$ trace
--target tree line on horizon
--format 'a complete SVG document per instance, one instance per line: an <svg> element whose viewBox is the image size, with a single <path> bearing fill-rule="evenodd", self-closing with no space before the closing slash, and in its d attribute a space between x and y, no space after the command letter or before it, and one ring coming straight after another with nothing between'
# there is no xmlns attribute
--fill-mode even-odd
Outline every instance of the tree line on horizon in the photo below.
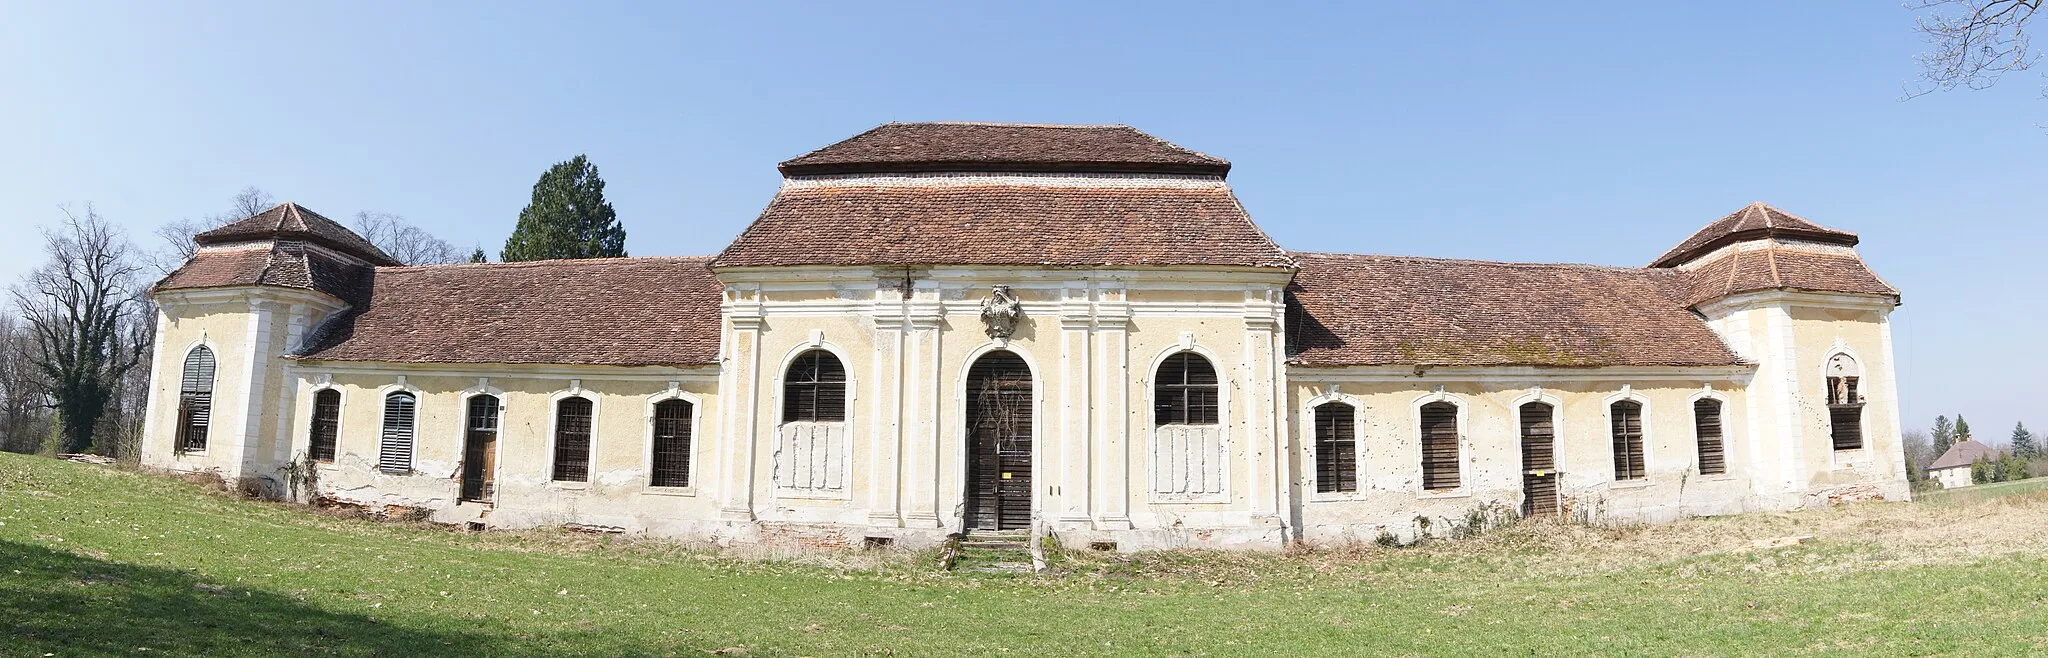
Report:
<svg viewBox="0 0 2048 658"><path fill-rule="evenodd" d="M198 250L193 236L258 214L277 205L270 194L251 185L235 195L229 207L220 213L169 222L154 231L161 245L143 250L89 204L60 208L61 218L41 228L45 261L10 286L0 312L0 451L49 454L94 453L130 463L138 461L157 312L147 293L153 284L188 262ZM552 165L540 176L499 257L506 262L627 256L624 230L604 193L604 181L585 155ZM358 211L349 227L405 266L487 262L481 245L466 254L394 212Z"/></svg>
<svg viewBox="0 0 2048 658"><path fill-rule="evenodd" d="M2036 434L2021 421L2016 423L2004 446L1990 446L1994 453L1974 459L1971 466L1973 483L2012 481L2048 475L2048 445L2044 445L2044 437ZM1946 415L1938 415L1929 430L1909 430L1902 433L1909 480L1916 490L1929 489L1939 486L1928 477L1926 468L1960 442L1976 440L1966 419L1959 413L1952 422Z"/></svg>

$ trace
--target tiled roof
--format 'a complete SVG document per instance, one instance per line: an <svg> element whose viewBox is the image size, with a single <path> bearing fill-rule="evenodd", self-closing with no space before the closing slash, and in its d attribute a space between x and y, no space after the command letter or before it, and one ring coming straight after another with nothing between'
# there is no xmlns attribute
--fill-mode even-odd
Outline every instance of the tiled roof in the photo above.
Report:
<svg viewBox="0 0 2048 658"><path fill-rule="evenodd" d="M1731 214L1706 226L1654 261L1650 267L1671 267L1708 253L1722 246L1743 240L1780 236L1850 246L1858 244L1857 234L1823 226L1790 214L1761 202L1755 202Z"/></svg>
<svg viewBox="0 0 2048 658"><path fill-rule="evenodd" d="M1297 252L1293 255L1301 267L1288 291L1289 350L1294 362L1308 366L1397 365L1452 366L1723 366L1743 363L1682 300L1689 282L1679 271Z"/></svg>
<svg viewBox="0 0 2048 658"><path fill-rule="evenodd" d="M753 224L712 261L715 267L813 265L1028 265L1064 267L1194 265L1276 267L1292 266L1287 254L1251 221L1227 186L1217 181L1203 186L1097 187L1057 184L879 185L785 185Z"/></svg>
<svg viewBox="0 0 2048 658"><path fill-rule="evenodd" d="M1702 264L1685 268L1690 280L1685 300L1688 305L1694 305L1736 293L1778 289L1885 296L1897 298L1900 293L1878 276L1852 250L1841 253L1824 253L1806 249L1781 247L1770 242L1754 249L1730 249Z"/></svg>
<svg viewBox="0 0 2048 658"><path fill-rule="evenodd" d="M972 171L1037 172L1148 172L1226 175L1229 162L1175 145L1126 125L1064 125L936 122L928 123L887 123L845 140L783 162L779 167L787 175L893 172Z"/></svg>
<svg viewBox="0 0 2048 658"><path fill-rule="evenodd" d="M358 291L355 309L322 326L297 359L421 363L487 363L616 365L620 366L712 364L718 362L721 288L706 265L708 258L645 257L377 268Z"/></svg>
<svg viewBox="0 0 2048 658"><path fill-rule="evenodd" d="M241 248L201 248L179 268L155 285L155 291L245 286L271 286L314 290L344 299L352 297L358 278L371 268L315 250L272 243Z"/></svg>
<svg viewBox="0 0 2048 658"><path fill-rule="evenodd" d="M1925 468L1930 471L1939 469L1970 466L1977 459L1981 457L1989 457L1996 459L1998 455L1997 451L1984 444L1968 439L1956 443Z"/></svg>
<svg viewBox="0 0 2048 658"><path fill-rule="evenodd" d="M295 239L319 243L377 265L399 265L396 260L362 237L330 219L294 203L286 202L231 224L197 234L193 239L201 246L271 238Z"/></svg>

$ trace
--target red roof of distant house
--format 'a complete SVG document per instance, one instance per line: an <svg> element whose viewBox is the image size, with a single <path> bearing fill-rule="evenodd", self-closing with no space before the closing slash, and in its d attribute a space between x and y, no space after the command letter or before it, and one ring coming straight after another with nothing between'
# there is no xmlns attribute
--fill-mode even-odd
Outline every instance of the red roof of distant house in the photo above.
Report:
<svg viewBox="0 0 2048 658"><path fill-rule="evenodd" d="M1958 467L1968 467L1978 459L1983 457L1998 458L1998 453L1995 449L1971 439L1967 439L1957 442L1926 467L1928 471Z"/></svg>

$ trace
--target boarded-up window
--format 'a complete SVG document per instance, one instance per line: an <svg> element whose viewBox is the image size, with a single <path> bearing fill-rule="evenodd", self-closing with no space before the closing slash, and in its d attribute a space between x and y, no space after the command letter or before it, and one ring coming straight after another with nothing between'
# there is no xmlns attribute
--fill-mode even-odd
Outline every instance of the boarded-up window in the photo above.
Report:
<svg viewBox="0 0 2048 658"><path fill-rule="evenodd" d="M690 483L690 477L693 405L686 400L672 399L657 403L654 407L651 485L662 487L687 487Z"/></svg>
<svg viewBox="0 0 2048 658"><path fill-rule="evenodd" d="M846 416L846 372L844 366L836 356L826 350L810 350L798 356L791 364L786 374L783 386L783 422L842 422Z"/></svg>
<svg viewBox="0 0 2048 658"><path fill-rule="evenodd" d="M1420 410L1420 431L1422 455L1423 488L1432 490L1457 488L1460 483L1458 407L1450 402L1440 401L1423 405Z"/></svg>
<svg viewBox="0 0 2048 658"><path fill-rule="evenodd" d="M1154 383L1155 403L1155 425L1213 425L1219 423L1219 381L1216 371L1207 359L1193 352L1180 352L1168 357L1159 367Z"/></svg>
<svg viewBox="0 0 2048 658"><path fill-rule="evenodd" d="M1726 473L1725 445L1723 435L1722 405L1718 400L1704 398L1696 401L1694 405L1699 471L1702 475L1718 475Z"/></svg>
<svg viewBox="0 0 2048 658"><path fill-rule="evenodd" d="M318 391L314 397L308 453L311 459L322 462L332 462L335 458L337 449L341 396L340 391L331 388Z"/></svg>
<svg viewBox="0 0 2048 658"><path fill-rule="evenodd" d="M1636 480L1646 477L1645 461L1643 447L1642 405L1636 401L1622 400L1612 404L1610 410L1612 449L1616 480Z"/></svg>
<svg viewBox="0 0 2048 658"><path fill-rule="evenodd" d="M558 401L555 428L555 442L552 479L556 481L587 482L591 455L593 412L593 403L588 399L581 397L570 397Z"/></svg>
<svg viewBox="0 0 2048 658"><path fill-rule="evenodd" d="M460 501L488 501L494 497L495 464L502 402L494 395L478 395L469 398L467 413L461 474Z"/></svg>
<svg viewBox="0 0 2048 658"><path fill-rule="evenodd" d="M411 471L414 451L416 408L416 397L408 392L395 392L388 395L385 400L378 463L379 469L388 473L401 474Z"/></svg>
<svg viewBox="0 0 2048 658"><path fill-rule="evenodd" d="M184 362L181 380L175 447L180 451L198 451L206 449L210 427L212 395L216 368L215 358L210 349L204 346L197 346L189 352Z"/></svg>
<svg viewBox="0 0 2048 658"><path fill-rule="evenodd" d="M1538 516L1556 514L1559 510L1558 478L1555 461L1555 437L1554 406L1543 402L1528 402L1519 407L1520 437L1523 472L1524 498L1523 515Z"/></svg>
<svg viewBox="0 0 2048 658"><path fill-rule="evenodd" d="M1319 493L1358 492L1357 446L1355 432L1355 411L1352 406L1339 402L1330 402L1315 407L1313 411L1314 436L1316 455L1316 489Z"/></svg>

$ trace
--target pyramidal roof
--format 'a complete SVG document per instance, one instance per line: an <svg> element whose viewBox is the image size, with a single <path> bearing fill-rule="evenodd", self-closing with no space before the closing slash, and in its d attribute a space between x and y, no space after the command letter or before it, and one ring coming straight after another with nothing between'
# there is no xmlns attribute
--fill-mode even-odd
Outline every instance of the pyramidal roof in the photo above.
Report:
<svg viewBox="0 0 2048 658"><path fill-rule="evenodd" d="M891 122L779 164L784 175L809 175L866 173L975 172L1173 173L1223 176L1228 173L1230 162L1179 146L1126 125L1084 125L947 122L896 123Z"/></svg>
<svg viewBox="0 0 2048 658"><path fill-rule="evenodd" d="M1791 214L1759 201L1750 204L1706 226L1651 263L1650 267L1673 267L1733 242L1779 236L1852 246L1858 243L1858 236L1853 233L1823 226Z"/></svg>
<svg viewBox="0 0 2048 658"><path fill-rule="evenodd" d="M1998 454L1996 450L1972 439L1964 439L1955 443L1948 450L1927 466L1927 470L1933 470L1956 467L1965 467L1971 465L1976 459L1988 456L1996 460Z"/></svg>
<svg viewBox="0 0 2048 658"><path fill-rule="evenodd" d="M315 242L357 257L376 265L394 266L400 263L364 238L334 221L292 202L285 202L244 219L195 235L193 240L202 246L250 240L286 238Z"/></svg>

